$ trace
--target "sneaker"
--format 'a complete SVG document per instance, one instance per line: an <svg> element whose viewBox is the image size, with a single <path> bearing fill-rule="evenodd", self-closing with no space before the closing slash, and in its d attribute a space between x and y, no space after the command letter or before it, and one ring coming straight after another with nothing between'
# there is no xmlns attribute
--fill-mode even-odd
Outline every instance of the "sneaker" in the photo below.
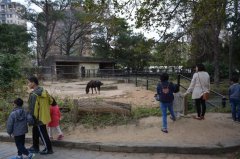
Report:
<svg viewBox="0 0 240 159"><path fill-rule="evenodd" d="M170 115L170 119L173 121L176 121L176 118L171 116Z"/></svg>
<svg viewBox="0 0 240 159"><path fill-rule="evenodd" d="M240 120L236 120L233 122L240 124Z"/></svg>
<svg viewBox="0 0 240 159"><path fill-rule="evenodd" d="M32 159L36 156L35 155L34 153L30 153L28 156L28 159Z"/></svg>
<svg viewBox="0 0 240 159"><path fill-rule="evenodd" d="M41 156L42 155L53 154L53 151L52 150L48 150L45 148L44 150L40 151Z"/></svg>
<svg viewBox="0 0 240 159"><path fill-rule="evenodd" d="M165 133L168 133L168 130L166 128L162 128L161 131Z"/></svg>
<svg viewBox="0 0 240 159"><path fill-rule="evenodd" d="M62 140L64 136L63 135L59 135L57 139L58 140Z"/></svg>
<svg viewBox="0 0 240 159"><path fill-rule="evenodd" d="M32 146L33 147L31 147L27 150L31 153L38 153L39 151L39 149L37 149Z"/></svg>

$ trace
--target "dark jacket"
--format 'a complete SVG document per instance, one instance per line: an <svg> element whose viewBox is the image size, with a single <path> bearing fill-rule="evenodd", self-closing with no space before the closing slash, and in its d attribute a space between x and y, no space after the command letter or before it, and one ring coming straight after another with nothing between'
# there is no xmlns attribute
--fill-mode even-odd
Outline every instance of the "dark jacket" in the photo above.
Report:
<svg viewBox="0 0 240 159"><path fill-rule="evenodd" d="M157 93L159 96L160 103L161 102L165 103L169 103L173 102L174 98L173 92L174 94L177 90L177 85L176 85L171 82L165 81L163 82L159 82L157 86ZM169 89L169 93L165 94L162 92L163 88L167 88Z"/></svg>
<svg viewBox="0 0 240 159"><path fill-rule="evenodd" d="M36 95L40 96L42 94L43 90L43 88L42 87L38 87L35 89L30 93L28 101L30 114L33 115L34 115L35 104L37 99L37 96Z"/></svg>
<svg viewBox="0 0 240 159"><path fill-rule="evenodd" d="M234 99L240 101L240 84L239 83L235 83L231 85L229 89L229 99Z"/></svg>
<svg viewBox="0 0 240 159"><path fill-rule="evenodd" d="M7 123L7 133L10 135L18 136L26 134L28 131L27 121L26 117L26 113L22 107L18 107L14 108L14 109L9 116Z"/></svg>

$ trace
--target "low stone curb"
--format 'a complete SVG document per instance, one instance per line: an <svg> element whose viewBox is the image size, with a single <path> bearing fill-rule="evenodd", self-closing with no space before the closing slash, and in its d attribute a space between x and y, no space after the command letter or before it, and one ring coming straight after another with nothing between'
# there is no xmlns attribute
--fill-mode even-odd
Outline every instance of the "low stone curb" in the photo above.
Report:
<svg viewBox="0 0 240 159"><path fill-rule="evenodd" d="M56 140L52 141L52 145L58 147L69 148L82 149L94 151L116 152L135 153L168 153L189 154L209 154L209 155L235 152L240 149L240 143L238 144L228 144L228 146L182 146L164 145L154 143L152 144L124 143L112 143L92 142L82 141L78 142L66 141L54 141ZM13 142L13 139L6 135L0 134L0 141L5 142ZM31 143L31 138L27 137L26 139L26 143Z"/></svg>

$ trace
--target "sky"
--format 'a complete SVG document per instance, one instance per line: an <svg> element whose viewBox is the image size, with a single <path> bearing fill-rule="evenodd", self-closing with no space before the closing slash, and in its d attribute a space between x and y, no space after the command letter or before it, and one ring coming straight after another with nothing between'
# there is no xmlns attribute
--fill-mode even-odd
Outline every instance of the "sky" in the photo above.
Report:
<svg viewBox="0 0 240 159"><path fill-rule="evenodd" d="M133 28L133 31L136 33L143 33L145 36L146 37L150 39L150 38L159 39L159 37L157 33L153 31L145 31L147 30ZM24 5L27 5L27 0L10 0L13 2L18 2ZM31 6L32 8L40 12L42 10L36 6ZM128 22L128 20L126 21L130 24L133 24L133 22L129 20Z"/></svg>

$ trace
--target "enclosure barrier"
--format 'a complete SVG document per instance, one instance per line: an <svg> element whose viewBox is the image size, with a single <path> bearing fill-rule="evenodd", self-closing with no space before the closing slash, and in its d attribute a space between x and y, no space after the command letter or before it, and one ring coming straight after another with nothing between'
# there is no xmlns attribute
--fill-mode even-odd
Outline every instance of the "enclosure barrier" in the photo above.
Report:
<svg viewBox="0 0 240 159"><path fill-rule="evenodd" d="M127 82L135 83L136 87L141 86L145 87L148 91L150 89L155 91L160 76L163 72L167 72L170 76L171 80L176 80L180 87L186 90L187 88L181 83L181 79L187 80L188 82L192 80L191 79L193 72L189 69L160 69L156 70L146 69L142 70L116 69L85 69L84 72L76 66L70 65L56 65L58 66L32 68L23 70L25 74L36 74L40 79L50 79L52 82L57 80L68 79L77 79L81 80L100 79L111 80L109 79L119 80L117 79L123 80ZM211 89L211 97L213 93L213 95L221 98L221 103L222 107L226 107L226 100L228 100L225 96ZM214 107L218 106L212 101L210 100L206 103Z"/></svg>

